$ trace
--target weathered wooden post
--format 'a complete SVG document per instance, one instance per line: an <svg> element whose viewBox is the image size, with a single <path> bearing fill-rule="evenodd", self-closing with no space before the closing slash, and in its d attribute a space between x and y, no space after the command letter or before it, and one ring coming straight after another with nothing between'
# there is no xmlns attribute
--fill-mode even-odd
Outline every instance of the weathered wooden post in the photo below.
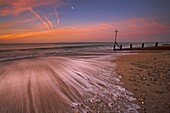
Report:
<svg viewBox="0 0 170 113"><path fill-rule="evenodd" d="M115 49L116 45L113 45L113 50L117 50Z"/></svg>
<svg viewBox="0 0 170 113"><path fill-rule="evenodd" d="M132 44L130 44L130 49L132 49Z"/></svg>
<svg viewBox="0 0 170 113"><path fill-rule="evenodd" d="M122 45L120 45L120 50L122 50Z"/></svg>
<svg viewBox="0 0 170 113"><path fill-rule="evenodd" d="M158 47L158 42L156 42L155 45L155 47Z"/></svg>
<svg viewBox="0 0 170 113"><path fill-rule="evenodd" d="M115 33L115 41L114 45L116 45L117 44L119 48L119 45L117 43L117 38L118 30L116 28Z"/></svg>
<svg viewBox="0 0 170 113"><path fill-rule="evenodd" d="M117 42L117 38L118 30L116 28L115 33L115 41L113 46L113 50L116 50L116 44L119 48L119 46Z"/></svg>
<svg viewBox="0 0 170 113"><path fill-rule="evenodd" d="M144 48L144 43L142 43L142 48Z"/></svg>

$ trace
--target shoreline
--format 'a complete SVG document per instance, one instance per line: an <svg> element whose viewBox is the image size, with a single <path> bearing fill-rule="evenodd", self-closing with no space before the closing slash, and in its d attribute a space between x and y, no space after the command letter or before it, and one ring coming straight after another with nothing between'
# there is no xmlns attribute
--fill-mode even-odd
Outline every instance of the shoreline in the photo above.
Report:
<svg viewBox="0 0 170 113"><path fill-rule="evenodd" d="M140 113L159 113L157 112L162 113L162 112L167 113L170 111L170 102L168 101L170 98L170 67L169 69L170 61L170 52L168 51L161 51L154 53L142 51L137 54L133 54L120 56L115 60L112 61L117 64L116 68L115 70L117 74L122 76L121 80L123 83L123 87L127 88L126 89L134 94L133 96L137 99L137 100L133 102L141 107L142 108L137 111Z"/></svg>
<svg viewBox="0 0 170 113"><path fill-rule="evenodd" d="M1 86L0 84L2 98L0 98L3 101L0 104L0 112L7 113L14 111L19 111L23 109L28 112L32 112L29 110L35 109L40 112L44 109L44 113L54 112L81 112L85 111L98 112L96 111L105 112L134 112L136 113L139 106L146 109L139 110L140 113L144 113L146 111L149 113L155 111L147 111L148 109L144 106L147 104L151 105L151 101L149 99L153 97L147 95L149 94L145 90L147 86L144 85L145 89L141 89L138 87L146 81L147 81L148 77L144 80L137 76L136 77L132 74L137 74L140 69L136 71L134 69L139 64L140 60L147 62L150 57L154 55L157 61L160 56L162 60L169 58L170 53L165 52L161 54L158 50L156 53L148 53L131 54L130 51L128 54L120 53L107 56L102 56L98 57L94 56L75 56L63 57L59 56L43 57L39 57L32 59L24 59L16 61L10 62L1 62L0 65L1 70L0 74ZM13 107L17 102L17 106L13 109L9 109L5 107L7 106ZM168 104L162 103L166 106L169 106L168 99L166 99ZM27 95L27 99L23 97L19 95ZM159 87L157 93L163 93L165 92L160 92ZM141 98L141 92L137 90L141 90L143 94ZM141 101L135 101L134 102L135 98ZM164 60L159 62L164 64ZM118 65L116 69L115 61ZM27 104L31 106L27 109ZM168 94L165 90L167 94L165 97L168 98ZM29 102L26 104L23 102L25 101ZM22 103L21 107L18 103ZM119 75L122 75L122 80ZM162 67L169 67L168 63L167 66ZM166 113L168 111L161 111ZM114 60L114 63L110 62ZM126 75L127 71L129 75ZM147 88L147 91L151 90ZM22 99L22 102L18 101ZM141 104L142 101L145 104ZM165 109L170 110L166 107ZM9 95L12 93L14 95ZM147 102L149 100L150 104ZM129 68L129 71L126 70ZM146 84L153 85L148 83ZM161 100L165 100L164 98ZM8 102L12 104L8 104ZM33 102L35 102L33 106ZM162 85L166 86L165 84Z"/></svg>
<svg viewBox="0 0 170 113"><path fill-rule="evenodd" d="M76 113L91 112L114 113L123 112L127 113L132 112L136 113L139 106L131 102L136 99L134 99L129 91L122 87L122 83L119 76L114 72L115 66L112 62L109 62L114 58L109 55L109 56L94 57L90 56L78 57L41 57L32 59L28 59L18 60L10 62L4 62L0 63L0 69L1 67L0 76L0 92L1 98L0 109L0 113L9 113L13 112L22 113L28 112L29 113L35 112L35 111L43 113L59 113L63 112L67 113L74 112Z"/></svg>

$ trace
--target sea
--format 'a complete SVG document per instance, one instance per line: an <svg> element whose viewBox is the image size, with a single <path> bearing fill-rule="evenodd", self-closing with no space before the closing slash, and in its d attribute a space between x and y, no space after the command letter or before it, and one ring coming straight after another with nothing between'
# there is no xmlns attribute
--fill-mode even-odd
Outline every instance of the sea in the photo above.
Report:
<svg viewBox="0 0 170 113"><path fill-rule="evenodd" d="M141 107L134 103L136 99L131 92L125 89L121 80L121 75L117 74L115 70L117 64L113 62L118 57L122 55L131 54L135 54L130 51L119 51L117 52L113 51L113 42L71 42L69 43L46 43L4 44L0 44L0 113L138 113L138 109ZM124 45L123 48L128 48L131 43L129 42L123 42L118 44ZM133 43L133 47L140 47L142 43L137 42ZM144 46L154 46L154 42L147 42Z"/></svg>
<svg viewBox="0 0 170 113"><path fill-rule="evenodd" d="M68 42L66 43L30 43L4 44L0 44L0 61L12 60L28 58L44 56L50 56L55 55L53 56L70 55L85 55L90 54L88 55L101 54L108 54L113 53L113 47L114 43L112 42ZM129 44L133 44L133 47L141 47L142 42L119 42L119 45L122 45L124 49L125 48L129 48ZM154 46L155 43L153 42L145 42L145 47L150 46ZM165 43L167 42L159 42L159 46ZM123 50L122 52L124 52Z"/></svg>

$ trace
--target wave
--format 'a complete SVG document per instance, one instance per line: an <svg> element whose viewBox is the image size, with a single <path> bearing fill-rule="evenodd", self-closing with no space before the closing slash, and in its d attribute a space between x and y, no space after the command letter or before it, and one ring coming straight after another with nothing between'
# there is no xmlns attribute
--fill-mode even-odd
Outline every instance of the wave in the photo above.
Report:
<svg viewBox="0 0 170 113"><path fill-rule="evenodd" d="M74 42L72 43L46 43L42 44L44 43L26 44L0 44L0 52L15 51L13 50L20 51L35 50L40 50L55 49L64 49L67 48L65 49L69 48L71 49L78 48L94 47L103 46L110 46L113 44L109 42L88 42L90 43L84 42L85 43L81 42L81 43Z"/></svg>
<svg viewBox="0 0 170 113"><path fill-rule="evenodd" d="M74 43L70 43L72 44L68 44L62 45L64 44L59 44L54 46L54 44L49 44L45 45L41 44L31 46L31 44L13 45L6 45L6 50L5 48L4 50L5 46L0 50L0 62L4 61L8 61L22 59L32 58L36 57L49 56L58 55L56 56L67 55L73 55L85 54L99 53L102 54L107 52L105 52L101 53L102 50L109 50L110 47L109 47L108 43ZM82 53L83 52L85 53ZM89 53L90 52L92 53Z"/></svg>
<svg viewBox="0 0 170 113"><path fill-rule="evenodd" d="M123 88L120 80L121 76L118 75L114 72L115 64L110 62L110 57L106 56L101 57L97 58L93 57L56 57L41 57L30 59L25 59L16 61L6 62L1 62L0 65L1 70L0 73L0 113L12 113L10 112L19 113L61 113L80 112L84 113L89 112L98 112L98 111L106 113L113 112L137 112L138 106L132 102L136 98L133 98L133 94Z"/></svg>

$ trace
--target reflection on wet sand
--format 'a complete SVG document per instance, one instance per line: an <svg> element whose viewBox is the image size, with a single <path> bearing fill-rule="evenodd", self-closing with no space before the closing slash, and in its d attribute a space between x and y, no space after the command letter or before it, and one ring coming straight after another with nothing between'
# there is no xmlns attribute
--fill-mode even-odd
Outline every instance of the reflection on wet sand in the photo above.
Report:
<svg viewBox="0 0 170 113"><path fill-rule="evenodd" d="M55 57L44 57L40 58L26 59L16 61L4 62L0 62L0 113L59 113L84 112L91 111L95 112L99 111L104 112L137 112L136 109L140 108L130 101L135 100L130 92L127 91L121 86L120 77L113 72L113 70L116 65L106 60L106 58L97 58L99 59L91 58L77 58Z"/></svg>

